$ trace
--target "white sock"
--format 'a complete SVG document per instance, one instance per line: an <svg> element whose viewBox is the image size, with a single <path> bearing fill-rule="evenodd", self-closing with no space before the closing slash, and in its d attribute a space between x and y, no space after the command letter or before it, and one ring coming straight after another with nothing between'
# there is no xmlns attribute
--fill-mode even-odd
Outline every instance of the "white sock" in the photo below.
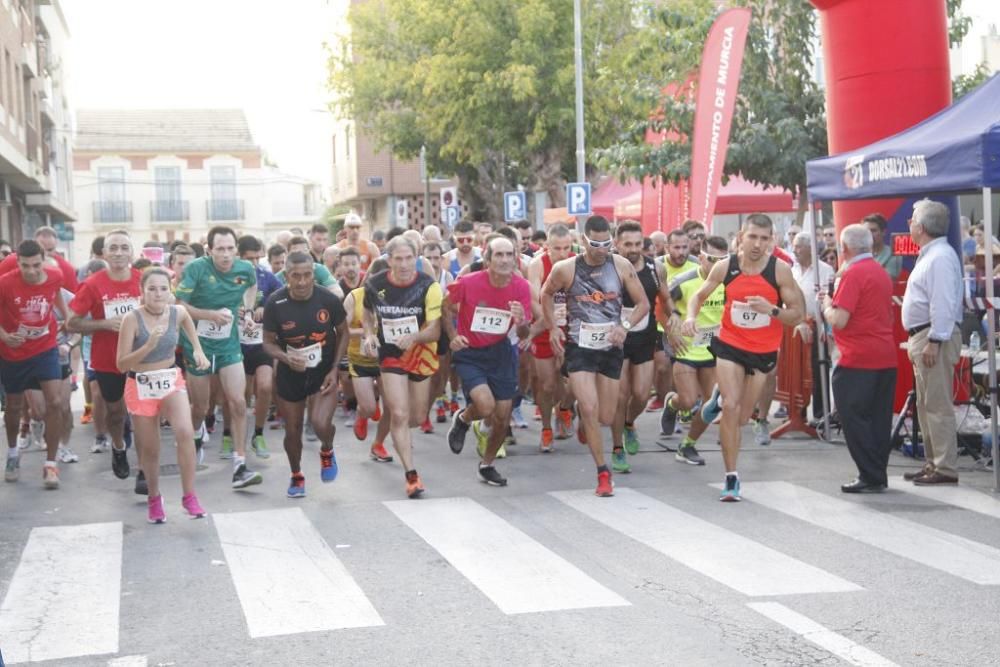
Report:
<svg viewBox="0 0 1000 667"><path fill-rule="evenodd" d="M44 466L47 467L58 468L58 464L56 461L52 460L49 460L45 461Z"/></svg>
<svg viewBox="0 0 1000 667"><path fill-rule="evenodd" d="M737 471L733 471L731 472L727 472L726 474L727 478L728 476L732 476L738 479L739 479L739 475Z"/></svg>
<svg viewBox="0 0 1000 667"><path fill-rule="evenodd" d="M245 464L245 457L235 454L233 456L233 468L235 472L240 466Z"/></svg>
<svg viewBox="0 0 1000 667"><path fill-rule="evenodd" d="M17 447L13 447L8 448L8 458L17 458L19 455L19 451Z"/></svg>

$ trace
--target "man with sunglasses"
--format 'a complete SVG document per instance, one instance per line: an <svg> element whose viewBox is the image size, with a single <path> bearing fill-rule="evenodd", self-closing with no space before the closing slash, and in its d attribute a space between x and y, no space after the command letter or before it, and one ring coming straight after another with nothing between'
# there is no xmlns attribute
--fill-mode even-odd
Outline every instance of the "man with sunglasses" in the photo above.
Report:
<svg viewBox="0 0 1000 667"><path fill-rule="evenodd" d="M690 243L689 250L693 260L699 256L702 250L702 246L703 242L706 237L706 227L699 221L693 220L689 220L682 225L682 230L688 238Z"/></svg>
<svg viewBox="0 0 1000 667"><path fill-rule="evenodd" d="M628 332L648 316L649 302L633 266L626 258L610 254L612 242L610 225L603 216L591 216L585 223L583 240L584 254L555 264L542 289L541 304L552 347L558 352L565 350L564 365L569 375L570 384L577 401L579 418L578 439L589 447L597 468L598 483L595 494L602 497L613 496L612 475L604 460L601 425L612 426L615 413L624 353L622 348ZM568 335L555 322L555 294L566 291L567 303ZM626 291L635 305L630 317L622 318L623 295Z"/></svg>
<svg viewBox="0 0 1000 667"><path fill-rule="evenodd" d="M453 277L457 277L461 270L481 258L479 250L474 244L475 235L473 223L464 220L457 223L454 228L453 237L455 248L449 251L445 256L445 265Z"/></svg>
<svg viewBox="0 0 1000 667"><path fill-rule="evenodd" d="M721 409L722 417L720 436L726 473L724 488L719 500L726 502L740 501L740 483L736 467L741 441L741 426L748 421L770 371L775 368L784 326L795 326L803 320L804 300L788 264L780 261L770 252L774 231L773 221L764 214L751 214L741 230L740 250L725 262L716 262L703 285L690 300L687 316L682 325L682 334L692 337L698 333L698 316L702 307L720 285L725 285L726 297L719 335L713 338L711 348L716 357L717 389L702 407L701 416L706 423L712 422Z"/></svg>
<svg viewBox="0 0 1000 667"><path fill-rule="evenodd" d="M698 261L691 256L690 247L691 241L683 229L674 229L667 236L666 253L662 259L663 273L660 281L667 286L679 275L695 270L699 267ZM656 397L647 407L648 412L661 412L672 386L674 352L668 336L661 331L665 340L663 350L657 350L654 356L654 381ZM664 435L672 436L672 432Z"/></svg>

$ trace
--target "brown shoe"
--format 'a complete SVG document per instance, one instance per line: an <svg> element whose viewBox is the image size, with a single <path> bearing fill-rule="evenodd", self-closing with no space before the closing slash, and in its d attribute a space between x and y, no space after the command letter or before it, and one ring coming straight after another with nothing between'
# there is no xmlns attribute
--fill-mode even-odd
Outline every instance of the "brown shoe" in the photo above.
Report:
<svg viewBox="0 0 1000 667"><path fill-rule="evenodd" d="M918 477L924 476L933 472L933 468L929 465L925 465L924 467L917 471L909 471L903 473L902 478L906 481L914 481Z"/></svg>
<svg viewBox="0 0 1000 667"><path fill-rule="evenodd" d="M917 485L933 485L956 484L958 483L958 478L938 472L933 472L928 474L914 478L913 483Z"/></svg>

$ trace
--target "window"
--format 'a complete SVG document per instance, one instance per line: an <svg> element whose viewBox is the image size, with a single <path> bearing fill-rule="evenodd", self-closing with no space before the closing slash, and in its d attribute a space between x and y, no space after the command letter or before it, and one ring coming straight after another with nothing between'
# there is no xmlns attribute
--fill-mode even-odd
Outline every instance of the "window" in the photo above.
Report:
<svg viewBox="0 0 1000 667"><path fill-rule="evenodd" d="M210 171L211 187L211 198L209 216L210 220L237 220L241 219L238 203L236 197L235 166L212 166Z"/></svg>
<svg viewBox="0 0 1000 667"><path fill-rule="evenodd" d="M185 219L181 197L181 182L180 167L155 167L154 171L155 189L155 200L153 214L154 221L177 221Z"/></svg>
<svg viewBox="0 0 1000 667"><path fill-rule="evenodd" d="M95 222L131 222L131 217L125 197L124 167L99 167L98 172L98 200L95 204Z"/></svg>

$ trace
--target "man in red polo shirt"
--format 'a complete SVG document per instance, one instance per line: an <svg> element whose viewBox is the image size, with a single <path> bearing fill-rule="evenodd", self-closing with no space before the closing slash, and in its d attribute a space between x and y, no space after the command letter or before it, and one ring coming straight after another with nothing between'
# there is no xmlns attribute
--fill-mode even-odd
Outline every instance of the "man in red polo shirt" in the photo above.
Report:
<svg viewBox="0 0 1000 667"><path fill-rule="evenodd" d="M59 254L55 252L58 242L57 232L51 227L44 226L37 229L34 236L35 240L41 248L46 266L58 270L62 276L62 287L72 292L76 292L78 285L77 273L73 266ZM18 270L19 266L16 252L6 256L0 263L0 275L4 275Z"/></svg>

